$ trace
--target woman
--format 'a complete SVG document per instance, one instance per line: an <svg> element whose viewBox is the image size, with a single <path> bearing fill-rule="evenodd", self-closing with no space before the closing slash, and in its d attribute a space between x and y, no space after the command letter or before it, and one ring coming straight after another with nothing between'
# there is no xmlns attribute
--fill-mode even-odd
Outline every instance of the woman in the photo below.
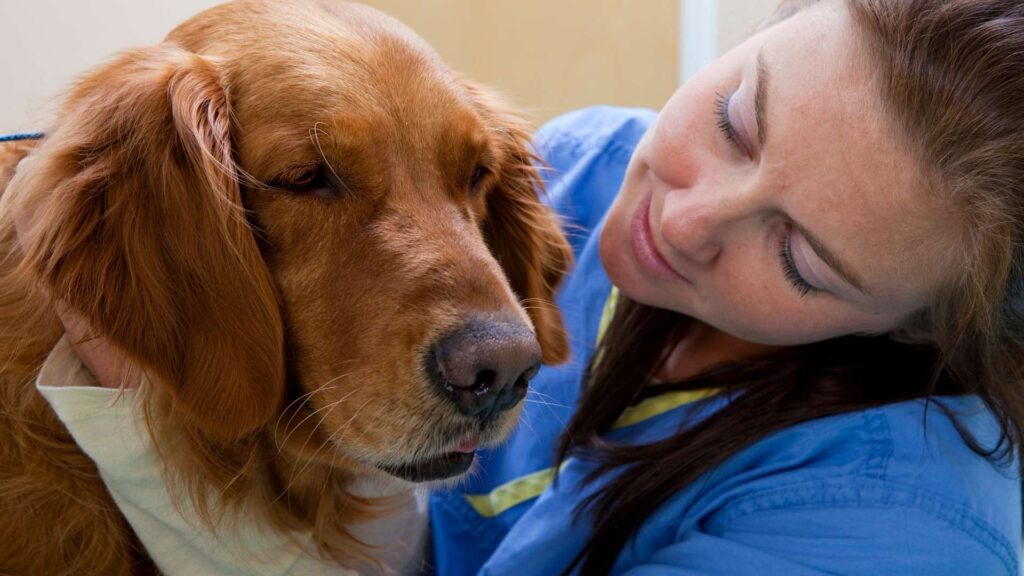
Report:
<svg viewBox="0 0 1024 576"><path fill-rule="evenodd" d="M550 165L550 200L572 227L578 266L559 300L572 327L575 364L539 374L519 428L509 444L481 458L480 472L466 485L432 495L431 520L437 573L458 574L1017 574L1021 539L1018 446L1023 419L1024 314L1024 6L1015 0L825 0L783 3L773 22L680 88L658 115L634 110L592 109L560 117L540 131L540 151Z"/></svg>

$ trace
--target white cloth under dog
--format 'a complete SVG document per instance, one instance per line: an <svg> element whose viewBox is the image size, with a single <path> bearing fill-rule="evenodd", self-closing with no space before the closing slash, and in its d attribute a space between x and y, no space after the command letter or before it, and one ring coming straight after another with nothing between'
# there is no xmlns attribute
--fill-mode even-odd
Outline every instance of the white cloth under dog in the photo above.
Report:
<svg viewBox="0 0 1024 576"><path fill-rule="evenodd" d="M115 501L160 570L167 575L251 576L358 574L352 570L325 563L295 544L293 540L263 529L255 518L251 522L239 521L238 528L211 533L197 518L188 502L173 503L160 472L160 465L133 390L120 391L96 386L94 378L82 364L65 337L58 344L47 358L36 381L36 387L50 404L84 452L96 463L102 478ZM404 565L418 550L425 525L425 510L414 502L411 494L408 514L389 518L357 533L365 541L376 544L390 544L380 559L390 566Z"/></svg>

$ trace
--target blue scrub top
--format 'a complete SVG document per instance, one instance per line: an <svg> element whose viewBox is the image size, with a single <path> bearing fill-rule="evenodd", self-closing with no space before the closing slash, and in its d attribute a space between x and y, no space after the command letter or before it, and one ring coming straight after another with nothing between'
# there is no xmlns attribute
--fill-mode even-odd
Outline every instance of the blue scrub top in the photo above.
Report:
<svg viewBox="0 0 1024 576"><path fill-rule="evenodd" d="M805 422L771 435L744 450L675 495L647 519L634 542L623 549L610 573L635 575L949 575L1017 575L1021 544L1021 499L1018 461L994 464L971 451L942 411L919 400ZM532 382L519 426L505 445L480 454L479 469L461 486L432 493L430 503L434 569L439 575L559 575L586 542L592 527L586 516L573 521L576 505L605 482L583 489L579 483L593 465L570 457L552 486L554 447L578 400L581 374L592 353L611 286L597 256L597 234L620 185L633 148L657 116L648 110L596 107L568 114L551 121L538 133L538 149L553 170L546 173L550 203L563 219L578 263L557 297L570 333L572 359L567 365L543 368ZM711 414L725 400L693 393L674 393L652 398L626 411L606 438L621 443L646 443L673 435L685 420ZM994 445L1000 436L995 420L976 396L943 399L984 445Z"/></svg>

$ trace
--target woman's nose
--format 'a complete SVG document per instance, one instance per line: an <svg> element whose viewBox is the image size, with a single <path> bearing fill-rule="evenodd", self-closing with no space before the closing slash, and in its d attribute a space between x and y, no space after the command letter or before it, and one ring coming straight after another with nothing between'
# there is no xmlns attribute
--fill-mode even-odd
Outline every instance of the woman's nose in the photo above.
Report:
<svg viewBox="0 0 1024 576"><path fill-rule="evenodd" d="M694 263L705 265L712 263L719 255L738 222L753 211L751 199L747 194L708 189L704 185L691 188L669 190L664 197L661 218L662 237L673 251Z"/></svg>

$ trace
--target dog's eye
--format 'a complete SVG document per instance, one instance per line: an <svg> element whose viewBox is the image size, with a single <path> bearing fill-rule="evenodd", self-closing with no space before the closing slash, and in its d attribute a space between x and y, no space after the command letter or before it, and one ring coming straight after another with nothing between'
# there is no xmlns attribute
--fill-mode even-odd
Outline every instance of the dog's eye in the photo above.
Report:
<svg viewBox="0 0 1024 576"><path fill-rule="evenodd" d="M323 173L321 165L316 164L309 166L303 167L295 171L290 182L290 186L297 188L306 188L316 184L322 179Z"/></svg>
<svg viewBox="0 0 1024 576"><path fill-rule="evenodd" d="M297 193L307 193L326 196L335 196L335 187L329 175L329 170L320 162L316 163L294 166L290 167L273 179L273 186Z"/></svg>
<svg viewBox="0 0 1024 576"><path fill-rule="evenodd" d="M490 178L493 174L492 170L486 166L479 164L474 167L474 168L469 181L470 190L476 192L482 191L490 181Z"/></svg>

